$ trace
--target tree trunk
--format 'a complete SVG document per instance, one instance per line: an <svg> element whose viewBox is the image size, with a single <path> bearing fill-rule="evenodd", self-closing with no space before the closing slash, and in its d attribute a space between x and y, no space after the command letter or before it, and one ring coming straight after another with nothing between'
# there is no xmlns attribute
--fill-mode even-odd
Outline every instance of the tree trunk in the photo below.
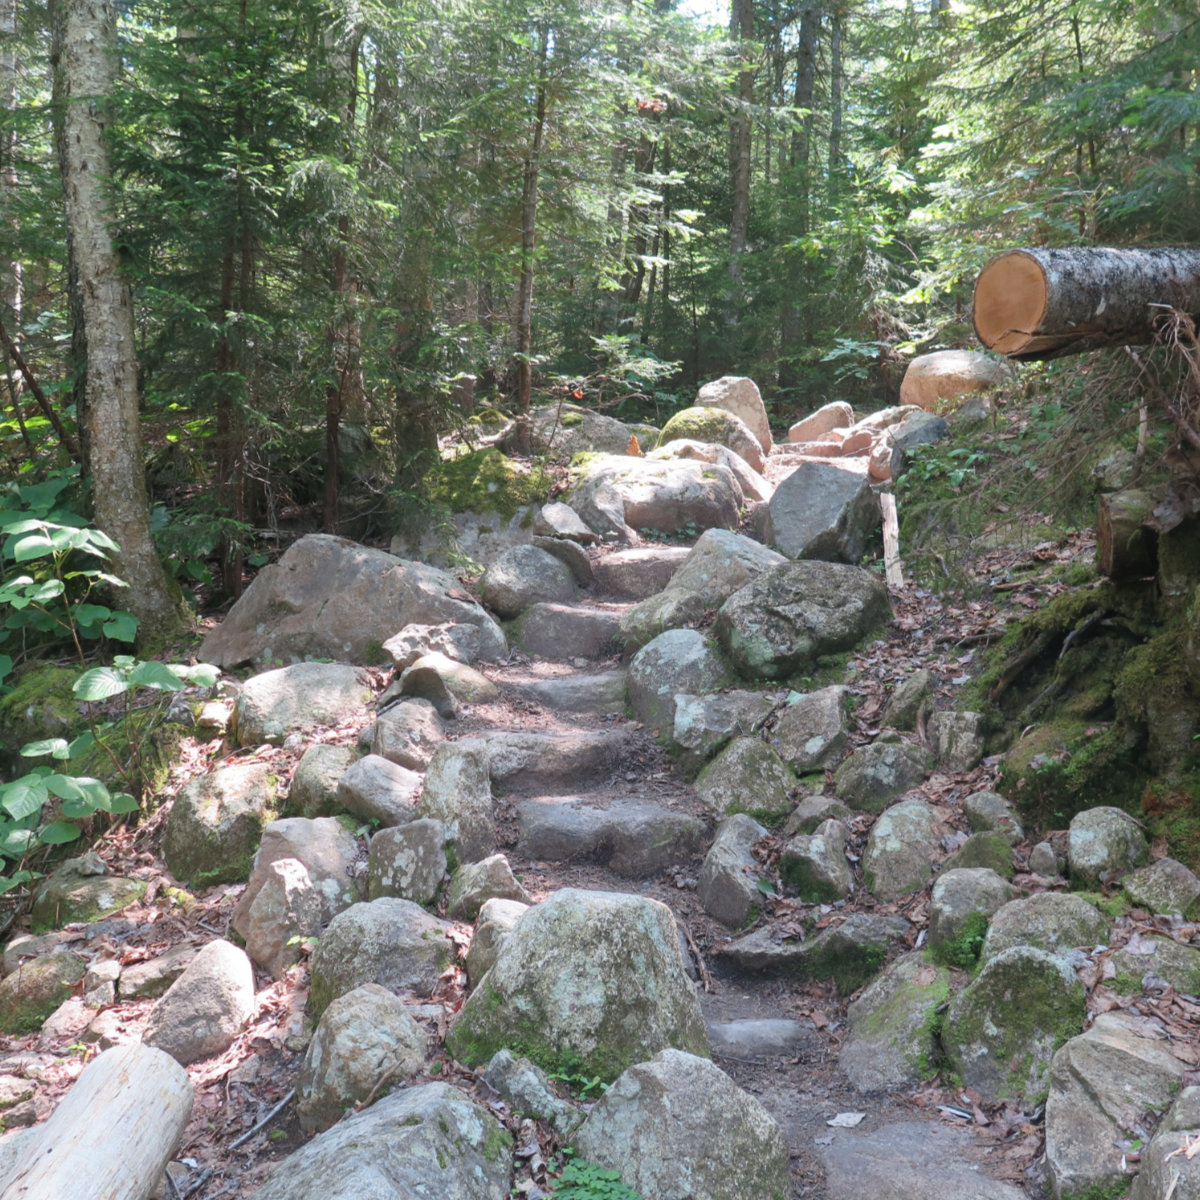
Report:
<svg viewBox="0 0 1200 1200"><path fill-rule="evenodd" d="M1132 489L1101 496L1098 503L1097 528L1097 557L1101 573L1113 579L1129 579L1154 576L1157 564L1156 547L1157 535L1149 523L1161 494L1141 489Z"/></svg>
<svg viewBox="0 0 1200 1200"><path fill-rule="evenodd" d="M750 111L754 97L754 65L743 57L738 77L738 111L732 122L731 136L732 209L730 223L730 276L737 292L743 279L743 259L748 246L751 170L751 120ZM753 0L733 0L731 34L735 38L748 43L754 37L754 13ZM735 295L733 308L736 314L737 299Z"/></svg>
<svg viewBox="0 0 1200 1200"><path fill-rule="evenodd" d="M1200 251L1185 249L1060 248L1006 251L990 260L982 269L975 285L973 318L976 332L984 346L1019 361L1040 361L1108 346L1151 342L1164 305L1174 307L1200 318Z"/></svg>
<svg viewBox="0 0 1200 1200"><path fill-rule="evenodd" d="M122 599L141 623L141 633L155 639L168 636L181 622L151 536L139 413L138 374L131 295L119 274L119 262L110 234L105 190L109 174L108 153L103 134L108 119L104 104L112 89L115 66L115 15L109 0L58 0L54 19L56 74L61 101L62 171L67 234L78 272L86 350L85 390L94 514L97 525L121 546L115 569L130 586Z"/></svg>
<svg viewBox="0 0 1200 1200"><path fill-rule="evenodd" d="M186 1072L165 1052L134 1042L107 1050L92 1061L20 1155L20 1165L0 1183L0 1200L143 1200L150 1195L180 1143L193 1107L193 1090Z"/></svg>

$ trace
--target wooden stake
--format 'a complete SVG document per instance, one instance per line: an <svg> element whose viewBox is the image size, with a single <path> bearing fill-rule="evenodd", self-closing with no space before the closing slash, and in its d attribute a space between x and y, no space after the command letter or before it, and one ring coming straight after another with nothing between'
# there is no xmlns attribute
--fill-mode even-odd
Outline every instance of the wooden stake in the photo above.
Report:
<svg viewBox="0 0 1200 1200"><path fill-rule="evenodd" d="M899 549L898 513L894 493L881 493L880 498L883 521L883 533L886 582L890 588L901 589L905 588L905 583Z"/></svg>

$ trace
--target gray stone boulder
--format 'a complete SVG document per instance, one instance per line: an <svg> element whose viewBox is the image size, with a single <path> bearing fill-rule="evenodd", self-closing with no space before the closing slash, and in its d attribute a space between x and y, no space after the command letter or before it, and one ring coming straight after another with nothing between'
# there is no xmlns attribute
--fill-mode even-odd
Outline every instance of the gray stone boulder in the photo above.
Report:
<svg viewBox="0 0 1200 1200"><path fill-rule="evenodd" d="M924 747L904 742L876 742L856 750L842 762L835 773L836 794L856 809L871 813L881 813L891 801L923 782L932 765L932 757Z"/></svg>
<svg viewBox="0 0 1200 1200"><path fill-rule="evenodd" d="M1065 855L1061 854L1050 841L1046 840L1033 845L1029 855L1028 864L1030 872L1046 877L1060 876L1065 869L1066 863Z"/></svg>
<svg viewBox="0 0 1200 1200"><path fill-rule="evenodd" d="M471 942L465 961L468 978L472 987L476 986L494 963L502 946L530 905L513 900L489 899L480 908Z"/></svg>
<svg viewBox="0 0 1200 1200"><path fill-rule="evenodd" d="M731 596L719 611L713 632L736 670L745 677L778 679L811 672L819 657L851 649L890 618L890 602L885 584L875 574L857 567L823 562L794 562L771 568Z"/></svg>
<svg viewBox="0 0 1200 1200"><path fill-rule="evenodd" d="M651 545L607 553L593 564L595 587L598 593L615 599L635 601L643 600L667 588L673 575L689 556L692 550L687 546Z"/></svg>
<svg viewBox="0 0 1200 1200"><path fill-rule="evenodd" d="M792 559L807 558L856 564L862 559L869 536L881 523L878 499L870 488L864 459L802 460L792 473L779 482L769 503L764 538L771 545Z"/></svg>
<svg viewBox="0 0 1200 1200"><path fill-rule="evenodd" d="M653 460L672 458L688 458L723 466L733 474L746 501L766 502L774 492L773 485L757 470L738 454L723 445L683 438L678 438L651 451L647 457Z"/></svg>
<svg viewBox="0 0 1200 1200"><path fill-rule="evenodd" d="M757 440L763 453L768 453L772 448L773 440L765 407L757 384L748 377L724 376L701 386L697 394L695 404L700 407L709 406L719 408L731 413L745 423Z"/></svg>
<svg viewBox="0 0 1200 1200"><path fill-rule="evenodd" d="M999 387L1016 377L1011 364L976 351L960 350L943 350L917 356L910 361L900 387L900 400L903 405L916 405L925 410L934 410L941 401Z"/></svg>
<svg viewBox="0 0 1200 1200"><path fill-rule="evenodd" d="M79 857L68 859L37 886L31 913L31 927L35 933L73 923L92 923L110 915L141 899L147 888L145 881L110 875L107 866L96 852L89 852Z"/></svg>
<svg viewBox="0 0 1200 1200"><path fill-rule="evenodd" d="M1123 891L1135 904L1157 914L1179 914L1188 918L1195 914L1200 900L1200 879L1182 863L1170 858L1163 858L1126 876L1122 882Z"/></svg>
<svg viewBox="0 0 1200 1200"><path fill-rule="evenodd" d="M574 787L582 776L606 776L624 768L628 755L637 752L633 731L615 728L596 732L589 731L540 733L529 731L501 731L463 739L456 743L464 751L478 752L484 755L492 784L506 793L547 794L556 789Z"/></svg>
<svg viewBox="0 0 1200 1200"><path fill-rule="evenodd" d="M1011 804L1002 796L994 792L980 791L968 795L963 802L963 811L973 832L1000 832L1012 845L1021 842L1024 837L1023 828Z"/></svg>
<svg viewBox="0 0 1200 1200"><path fill-rule="evenodd" d="M502 554L487 568L479 582L479 592L483 601L503 618L513 618L536 602L567 602L574 597L576 590L575 580L568 566L546 550L530 545L513 547Z"/></svg>
<svg viewBox="0 0 1200 1200"><path fill-rule="evenodd" d="M847 823L853 819L854 813L843 802L832 796L818 794L806 797L798 804L784 824L781 831L784 837L789 838L799 834L812 834L825 820L834 819Z"/></svg>
<svg viewBox="0 0 1200 1200"><path fill-rule="evenodd" d="M119 978L119 995L122 1001L141 998L156 998L162 995L181 974L198 952L196 947L185 943L151 959L123 968Z"/></svg>
<svg viewBox="0 0 1200 1200"><path fill-rule="evenodd" d="M759 887L763 869L751 852L751 846L767 835L767 830L747 814L736 814L722 822L702 866L698 880L697 895L705 912L728 927L737 929L745 925L761 906L763 894Z"/></svg>
<svg viewBox="0 0 1200 1200"><path fill-rule="evenodd" d="M336 916L322 935L312 959L312 980L308 1010L317 1019L334 999L365 983L375 982L395 992L406 988L421 996L430 995L443 971L455 960L455 949L448 937L449 924L432 916L416 904L399 898L383 897L370 902L355 904Z"/></svg>
<svg viewBox="0 0 1200 1200"><path fill-rule="evenodd" d="M711 406L698 405L678 411L665 424L659 436L657 450L667 447L675 440L684 440L722 445L741 457L755 472L762 472L764 465L763 449L757 437L741 419L729 411Z"/></svg>
<svg viewBox="0 0 1200 1200"><path fill-rule="evenodd" d="M943 1026L942 1041L946 1055L965 1086L976 1089L986 1101L1031 1101L1048 1087L1051 1059L1058 1046L1082 1029L1085 1015L1084 988L1064 958L1027 945L1017 945L988 958L980 974L951 1001Z"/></svg>
<svg viewBox="0 0 1200 1200"><path fill-rule="evenodd" d="M437 1196L441 1200L506 1200L511 1182L512 1139L498 1121L485 1109L445 1083L430 1083L399 1090L324 1132L287 1157L254 1195L255 1200L398 1200Z"/></svg>
<svg viewBox="0 0 1200 1200"><path fill-rule="evenodd" d="M495 1054L483 1073L484 1081L516 1111L536 1120L544 1120L564 1136L572 1135L585 1116L553 1092L547 1075L528 1059L517 1057L503 1048Z"/></svg>
<svg viewBox="0 0 1200 1200"><path fill-rule="evenodd" d="M232 731L237 744L250 747L264 743L279 744L292 732L309 733L320 727L336 725L344 720L362 715L373 695L365 674L355 667L344 663L300 663L264 672L250 678L242 685L234 710Z"/></svg>
<svg viewBox="0 0 1200 1200"><path fill-rule="evenodd" d="M1187 1157L1200 1131L1200 1086L1184 1087L1166 1114L1149 1144L1142 1152L1142 1165L1129 1193L1130 1200L1195 1200L1200 1196L1200 1156Z"/></svg>
<svg viewBox="0 0 1200 1200"><path fill-rule="evenodd" d="M163 840L163 855L169 871L179 880L193 887L245 880L249 875L265 826L275 817L279 780L272 766L261 762L225 766L189 782L178 794L167 817Z"/></svg>
<svg viewBox="0 0 1200 1200"><path fill-rule="evenodd" d="M981 714L972 712L958 712L945 711L932 713L928 723L928 733L939 765L950 771L966 772L975 768L983 757L984 745Z"/></svg>
<svg viewBox="0 0 1200 1200"><path fill-rule="evenodd" d="M1097 807L1078 813L1070 822L1067 853L1069 870L1073 879L1085 885L1095 885L1120 879L1145 862L1148 856L1148 842L1138 822L1123 810L1113 807Z"/></svg>
<svg viewBox="0 0 1200 1200"><path fill-rule="evenodd" d="M852 425L854 417L852 407L844 401L834 401L826 404L808 416L794 423L789 429L787 442L794 444L818 441L826 434L836 429L847 429Z"/></svg>
<svg viewBox="0 0 1200 1200"><path fill-rule="evenodd" d="M1115 970L1119 988L1135 984L1147 992L1161 991L1167 985L1178 992L1192 996L1200 994L1200 950L1167 937L1135 935L1127 944L1110 955L1108 961Z"/></svg>
<svg viewBox="0 0 1200 1200"><path fill-rule="evenodd" d="M831 766L840 756L846 747L848 739L848 703L849 689L840 684L805 694L793 693L781 710L769 738L771 744L789 766L798 774Z"/></svg>
<svg viewBox="0 0 1200 1200"><path fill-rule="evenodd" d="M599 456L586 465L586 478L566 500L597 533L607 532L594 511L601 499L614 506L624 528L669 531L680 529L737 528L744 497L734 475L724 466L683 459L656 460Z"/></svg>
<svg viewBox="0 0 1200 1200"><path fill-rule="evenodd" d="M989 869L1006 878L1012 878L1014 874L1013 847L1008 837L999 832L981 832L969 835L943 863L943 870L952 870L962 868L982 868Z"/></svg>
<svg viewBox="0 0 1200 1200"><path fill-rule="evenodd" d="M533 453L551 455L557 458L568 458L583 452L606 453L616 455L626 455L633 427L614 418L585 407L571 404L553 404L532 409L530 415L530 442ZM515 449L515 430L502 438L502 445Z"/></svg>
<svg viewBox="0 0 1200 1200"><path fill-rule="evenodd" d="M421 817L405 824L379 830L371 838L369 850L367 899L373 900L386 896L397 897L426 905L436 897L447 871L446 828L441 820Z"/></svg>
<svg viewBox="0 0 1200 1200"><path fill-rule="evenodd" d="M422 656L405 669L389 691L394 690L396 695L421 698L431 702L441 716L449 718L457 716L460 704L483 704L493 702L499 696L498 687L484 675L472 667L434 651Z"/></svg>
<svg viewBox="0 0 1200 1200"><path fill-rule="evenodd" d="M437 652L467 665L482 660L493 661L504 657L506 649L502 633L493 622L483 625L460 622L445 622L434 625L411 623L383 643L382 650L388 656L397 672L401 672L426 653Z"/></svg>
<svg viewBox="0 0 1200 1200"><path fill-rule="evenodd" d="M1167 1040L1145 1036L1137 1018L1115 1012L1098 1015L1090 1029L1067 1042L1053 1057L1046 1111L1046 1164L1055 1197L1112 1192L1127 1180L1120 1143L1144 1137L1142 1122L1147 1112L1163 1110L1178 1090L1186 1067L1169 1052Z"/></svg>
<svg viewBox="0 0 1200 1200"><path fill-rule="evenodd" d="M302 1130L309 1134L320 1132L339 1122L347 1110L366 1100L385 1079L394 1087L401 1087L423 1069L428 1051L428 1037L399 998L378 984L368 983L334 1000L323 1014L305 1054L296 1083L296 1108Z"/></svg>
<svg viewBox="0 0 1200 1200"><path fill-rule="evenodd" d="M676 694L675 717L671 739L672 747L681 770L688 777L695 776L706 762L733 738L754 735L775 709L775 694L741 690L732 690L708 695Z"/></svg>
<svg viewBox="0 0 1200 1200"><path fill-rule="evenodd" d="M530 606L512 628L513 641L527 654L552 661L569 662L576 658L599 659L617 653L622 643L621 624L625 614L590 606L548 603L537 603Z"/></svg>
<svg viewBox="0 0 1200 1200"><path fill-rule="evenodd" d="M938 1053L933 1031L937 1025L936 1010L947 1001L950 993L950 972L929 962L923 953L913 952L896 960L865 988L861 996L850 1004L846 1015L850 1030L839 1056L839 1065L857 1089L870 1092L912 1087L933 1073Z"/></svg>
<svg viewBox="0 0 1200 1200"><path fill-rule="evenodd" d="M411 698L391 706L379 714L371 731L371 753L401 767L414 771L425 771L435 750L445 739L445 725L435 706L428 700Z"/></svg>
<svg viewBox="0 0 1200 1200"><path fill-rule="evenodd" d="M453 574L358 545L335 535L311 534L294 543L276 564L263 568L218 628L208 635L197 654L200 660L228 668L244 663L298 662L311 657L366 663L382 657L381 637L412 623L464 622L491 628L493 639L498 632L492 620L476 602L462 598L461 585Z"/></svg>
<svg viewBox="0 0 1200 1200"><path fill-rule="evenodd" d="M769 822L782 821L794 808L793 793L799 784L795 776L776 752L758 737L740 737L732 740L700 773L695 782L696 792L710 814L718 818L742 812Z"/></svg>
<svg viewBox="0 0 1200 1200"><path fill-rule="evenodd" d="M435 752L425 777L423 792L414 812L415 817L438 819L445 825L447 838L459 863L477 862L492 853L496 845L496 835L489 770L489 753L486 743L476 740L443 743Z"/></svg>
<svg viewBox="0 0 1200 1200"><path fill-rule="evenodd" d="M384 827L402 824L412 819L423 785L423 778L418 772L396 764L376 754L370 754L354 762L338 781L337 798L340 808L365 821L373 821Z"/></svg>
<svg viewBox="0 0 1200 1200"><path fill-rule="evenodd" d="M338 781L358 756L354 747L319 743L308 747L302 755L294 771L288 793L287 807L289 811L303 818L317 818L335 815L339 810L336 793Z"/></svg>
<svg viewBox="0 0 1200 1200"><path fill-rule="evenodd" d="M794 889L804 902L819 904L832 903L850 896L854 889L853 873L844 853L850 830L843 822L833 819L824 821L812 835L797 835L787 842L780 858L779 869L781 878Z"/></svg>
<svg viewBox="0 0 1200 1200"><path fill-rule="evenodd" d="M576 1145L584 1159L619 1172L623 1182L647 1200L764 1200L786 1196L790 1190L790 1162L787 1144L776 1121L757 1100L737 1087L725 1073L706 1059L674 1049L664 1049L651 1060L629 1067L598 1101L576 1134Z"/></svg>
<svg viewBox="0 0 1200 1200"><path fill-rule="evenodd" d="M863 885L880 900L890 901L923 889L928 884L940 851L944 828L933 810L922 801L912 800L900 803L882 812L872 828L863 857Z"/></svg>
<svg viewBox="0 0 1200 1200"><path fill-rule="evenodd" d="M547 1070L569 1068L610 1081L629 1066L668 1046L707 1054L708 1041L695 990L686 973L671 911L656 901L634 896L563 889L525 914L504 943L496 961L455 1017L446 1039L447 1050L469 1065L481 1065L502 1047L527 1056Z"/></svg>
<svg viewBox="0 0 1200 1200"><path fill-rule="evenodd" d="M944 962L968 970L978 957L989 921L993 914L1015 897L1015 889L997 873L987 869L963 868L942 871L934 882L929 907L929 945L933 953Z"/></svg>
<svg viewBox="0 0 1200 1200"><path fill-rule="evenodd" d="M717 691L732 682L731 674L707 639L697 630L677 629L661 634L639 650L630 663L627 679L629 701L635 717L650 729L657 729L669 734L674 728L676 696L680 694L698 695Z"/></svg>
<svg viewBox="0 0 1200 1200"><path fill-rule="evenodd" d="M528 905L532 903L531 898L514 876L507 858L501 854L494 854L480 861L464 865L453 875L448 895L447 912L452 919L473 921L486 901L492 898L515 901Z"/></svg>
<svg viewBox="0 0 1200 1200"><path fill-rule="evenodd" d="M256 895L243 920L246 952L251 959L275 978L279 978L302 958L298 939L315 939L327 921L326 904L303 863L296 859L284 858L271 862L265 871Z"/></svg>
<svg viewBox="0 0 1200 1200"><path fill-rule="evenodd" d="M244 938L248 936L247 918L272 863L290 859L300 862L322 901L322 921L327 922L335 914L361 898L354 872L358 851L357 839L338 819L329 817L310 820L303 818L289 818L272 822L265 827L248 883L232 914L232 927Z"/></svg>
<svg viewBox="0 0 1200 1200"><path fill-rule="evenodd" d="M589 554L582 546L571 540L554 537L535 536L532 543L535 548L540 549L554 556L569 569L576 584L583 589L593 586L594 578Z"/></svg>
<svg viewBox="0 0 1200 1200"><path fill-rule="evenodd" d="M0 1033L8 1036L37 1031L46 1019L68 998L85 975L88 966L81 957L66 949L59 949L33 958L0 980Z"/></svg>
<svg viewBox="0 0 1200 1200"><path fill-rule="evenodd" d="M981 953L982 960L986 961L1012 947L1031 946L1048 952L1061 954L1071 950L1106 943L1109 932L1109 920L1087 901L1074 894L1045 892L1010 901L994 913Z"/></svg>
<svg viewBox="0 0 1200 1200"><path fill-rule="evenodd" d="M547 709L563 712L602 715L624 712L626 701L626 672L620 668L590 672L530 679L509 684L510 689L523 699Z"/></svg>
<svg viewBox="0 0 1200 1200"><path fill-rule="evenodd" d="M910 415L887 432L886 439L891 448L890 468L890 479L897 480L907 470L912 448L933 444L948 437L950 432L950 425L945 419L930 412L918 412Z"/></svg>
<svg viewBox="0 0 1200 1200"><path fill-rule="evenodd" d="M593 545L599 542L599 537L591 531L570 506L558 501L545 504L534 517L532 531L535 536L567 539L584 546Z"/></svg>
<svg viewBox="0 0 1200 1200"><path fill-rule="evenodd" d="M163 1050L184 1065L222 1053L231 1046L256 1008L253 969L246 953L225 940L216 940L203 947L153 1008L142 1036L143 1043Z"/></svg>
<svg viewBox="0 0 1200 1200"><path fill-rule="evenodd" d="M904 731L910 731L916 728L920 714L929 704L934 682L932 673L922 668L913 672L896 686L882 712L880 720L883 725Z"/></svg>

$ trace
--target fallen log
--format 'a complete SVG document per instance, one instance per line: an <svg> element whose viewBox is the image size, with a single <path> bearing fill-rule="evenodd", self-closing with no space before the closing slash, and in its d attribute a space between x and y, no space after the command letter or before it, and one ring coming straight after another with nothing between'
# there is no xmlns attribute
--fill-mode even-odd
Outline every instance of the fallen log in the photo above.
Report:
<svg viewBox="0 0 1200 1200"><path fill-rule="evenodd" d="M1132 579L1154 575L1156 567L1156 548L1157 536L1150 525L1160 494L1142 489L1131 489L1101 496L1098 503L1097 524L1097 555L1100 572L1113 579Z"/></svg>
<svg viewBox="0 0 1200 1200"><path fill-rule="evenodd" d="M0 1182L0 1200L144 1200L154 1189L180 1142L191 1113L194 1092L185 1070L164 1052L135 1042L104 1051L87 1066L73 1087L22 1150L19 1165Z"/></svg>
<svg viewBox="0 0 1200 1200"><path fill-rule="evenodd" d="M1076 247L1072 248L1009 250L993 258L982 269L974 286L973 323L982 345L1018 361L1040 361L1103 347L1151 342L1165 305L1200 318L1200 250L1176 248L1130 249Z"/></svg>

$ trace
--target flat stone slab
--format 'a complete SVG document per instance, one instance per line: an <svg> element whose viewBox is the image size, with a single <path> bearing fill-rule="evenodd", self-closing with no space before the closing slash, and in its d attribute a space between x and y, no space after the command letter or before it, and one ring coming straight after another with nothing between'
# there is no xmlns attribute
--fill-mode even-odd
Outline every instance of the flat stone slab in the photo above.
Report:
<svg viewBox="0 0 1200 1200"><path fill-rule="evenodd" d="M597 593L625 600L643 600L665 589L673 575L690 555L692 546L650 546L614 552L602 557L593 563L594 586Z"/></svg>
<svg viewBox="0 0 1200 1200"><path fill-rule="evenodd" d="M969 1200L1025 1200L1025 1192L1013 1185L988 1178L969 1162L973 1139L968 1131L945 1125L912 1120L862 1132L846 1129L832 1129L817 1139L819 1158L825 1170L828 1200Z"/></svg>
<svg viewBox="0 0 1200 1200"><path fill-rule="evenodd" d="M634 731L613 729L600 732L538 733L522 731L499 732L459 741L459 746L485 745L490 779L493 785L508 792L544 793L587 786L580 781L605 779L622 769L631 752Z"/></svg>
<svg viewBox="0 0 1200 1200"><path fill-rule="evenodd" d="M811 1031L795 1020L763 1018L708 1023L707 1027L714 1058L719 1060L722 1056L738 1058L762 1058L791 1055L811 1040Z"/></svg>
<svg viewBox="0 0 1200 1200"><path fill-rule="evenodd" d="M606 671L534 680L508 685L522 698L559 712L604 714L624 711L626 692L626 672L622 670Z"/></svg>
<svg viewBox="0 0 1200 1200"><path fill-rule="evenodd" d="M577 657L597 659L619 652L624 640L620 631L621 609L604 609L578 604L543 602L532 605L521 616L515 638L517 644L526 654L554 661L569 661Z"/></svg>

